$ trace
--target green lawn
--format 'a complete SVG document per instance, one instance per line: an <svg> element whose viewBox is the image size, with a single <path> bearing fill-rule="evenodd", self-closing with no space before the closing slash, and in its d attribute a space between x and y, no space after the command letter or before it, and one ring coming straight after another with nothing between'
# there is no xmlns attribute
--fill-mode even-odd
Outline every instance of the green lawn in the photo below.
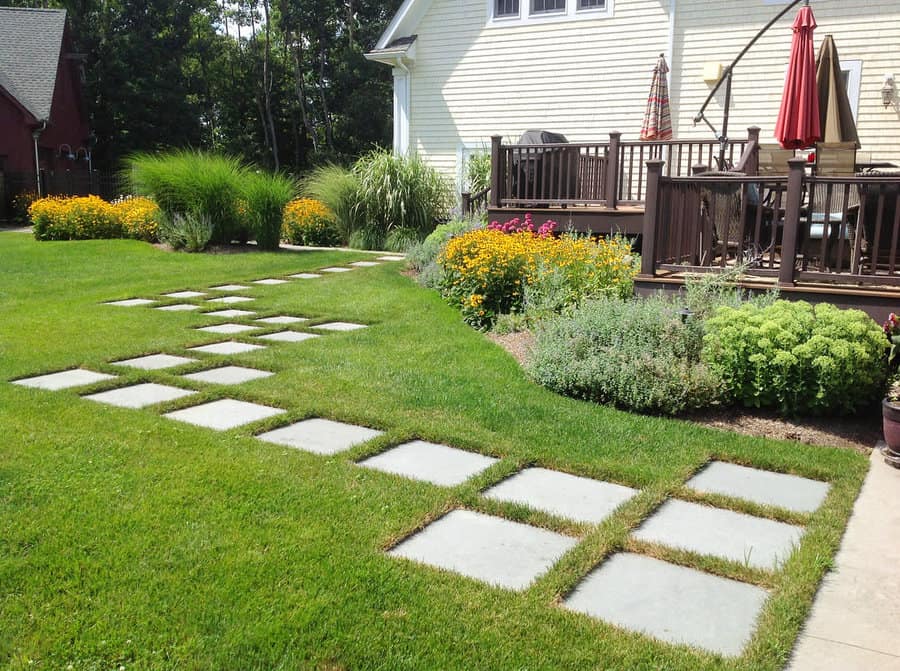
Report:
<svg viewBox="0 0 900 671"><path fill-rule="evenodd" d="M253 288L262 314L288 313L369 323L366 329L224 359L277 371L276 376L224 390L195 385L205 399L227 396L283 407L289 414L225 434L165 420L160 411L196 404L197 396L147 410L118 409L82 400L73 391L47 392L8 385L6 380L77 366L122 374L108 361L162 351L181 355L184 347L225 339L189 329L213 321L198 314L103 306L102 301L285 275L367 257L339 252L219 255L168 254L132 241L37 243L22 234L0 233L0 666L13 669L317 669L321 670L704 669L775 670L784 663L837 546L868 464L858 453L718 433L678 421L640 417L559 397L530 383L510 356L468 327L436 294L419 288L392 264L288 285ZM559 608L560 599L602 558L625 547L772 588L758 633L740 659L725 659L631 634ZM791 515L725 500L716 503L807 525L803 544L782 570L774 574L727 562L633 544L626 536L655 507L712 457L828 480L834 484L825 505L813 516ZM515 593L383 555L384 548L449 509L462 506L577 535L584 540L524 593ZM520 507L483 500L477 492L527 464L539 464L644 489L600 527L580 526ZM354 467L353 460L414 437L455 445L503 458L476 481L449 490ZM251 434L314 415L381 428L386 435L347 454L326 458L256 441ZM164 372L134 372L125 378L190 386ZM123 379L93 386L93 390L120 386Z"/></svg>

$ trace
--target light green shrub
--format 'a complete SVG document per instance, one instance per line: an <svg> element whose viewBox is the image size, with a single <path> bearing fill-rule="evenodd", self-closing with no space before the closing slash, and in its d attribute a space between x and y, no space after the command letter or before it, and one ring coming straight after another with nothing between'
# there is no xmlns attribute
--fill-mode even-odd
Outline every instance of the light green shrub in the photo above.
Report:
<svg viewBox="0 0 900 671"><path fill-rule="evenodd" d="M260 250L277 250L280 242L285 207L295 197L297 189L296 183L286 175L267 173L259 171L248 173L243 179L241 185L241 194L246 204L250 230Z"/></svg>
<svg viewBox="0 0 900 671"><path fill-rule="evenodd" d="M176 250L182 250L192 253L204 251L211 241L215 227L212 221L205 215L190 214L177 214L170 218L165 216L161 217L158 230L159 239L169 244Z"/></svg>
<svg viewBox="0 0 900 671"><path fill-rule="evenodd" d="M358 227L358 198L359 184L356 175L344 168L333 164L329 164L317 168L303 181L302 190L307 197L321 202L333 215L340 240L344 243L349 243L351 237Z"/></svg>

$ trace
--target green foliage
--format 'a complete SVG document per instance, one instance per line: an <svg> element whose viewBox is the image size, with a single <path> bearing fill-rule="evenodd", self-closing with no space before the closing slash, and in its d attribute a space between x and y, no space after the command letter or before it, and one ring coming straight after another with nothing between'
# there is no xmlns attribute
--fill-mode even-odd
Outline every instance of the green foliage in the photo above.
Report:
<svg viewBox="0 0 900 671"><path fill-rule="evenodd" d="M484 227L484 221L477 219L458 218L447 223L438 225L425 239L412 245L406 250L407 260L417 275L417 281L424 286L437 289L441 279L441 270L437 262L437 257L450 239L475 229Z"/></svg>
<svg viewBox="0 0 900 671"><path fill-rule="evenodd" d="M269 173L254 171L245 175L241 183L241 193L246 206L251 232L261 250L277 250L281 237L284 208L296 196L297 186L293 179L279 173Z"/></svg>
<svg viewBox="0 0 900 671"><path fill-rule="evenodd" d="M171 218L163 215L160 221L158 232L159 239L169 244L176 250L183 250L190 253L202 252L206 249L210 242L215 228L213 223L207 215L189 213L187 214L176 214Z"/></svg>
<svg viewBox="0 0 900 671"><path fill-rule="evenodd" d="M739 307L747 301L760 306L768 305L778 299L778 289L774 288L760 295L752 296L741 288L738 283L746 271L746 266L737 266L720 272L713 272L687 276L685 283L685 292L684 299L686 307L692 312L694 318L705 319L709 317L721 306Z"/></svg>
<svg viewBox="0 0 900 671"><path fill-rule="evenodd" d="M337 229L333 213L319 201L311 199L298 199L292 201L285 207L282 231L282 238L293 244L320 247L332 247L341 245L341 239Z"/></svg>
<svg viewBox="0 0 900 671"><path fill-rule="evenodd" d="M83 240L116 238L123 237L123 228L122 223L114 207L97 196L92 195L84 197L48 197L35 200L30 206L28 211L33 227L33 234L36 240Z"/></svg>
<svg viewBox="0 0 900 671"><path fill-rule="evenodd" d="M730 396L747 406L774 408L785 414L851 413L878 398L882 393L887 373L886 357L888 344L880 327L861 311L840 309L828 304L813 306L803 302L777 301L769 306L746 304L739 308L721 307L707 323L703 358L723 379Z"/></svg>
<svg viewBox="0 0 900 671"><path fill-rule="evenodd" d="M334 164L327 164L313 170L303 182L302 189L305 195L322 202L333 214L341 240L349 242L351 236L357 228L356 204L359 185L356 175L344 168Z"/></svg>
<svg viewBox="0 0 900 671"><path fill-rule="evenodd" d="M535 381L561 394L647 413L678 414L687 410L710 406L719 400L722 390L721 382L713 370L701 360L703 325L699 320L682 320L677 305L663 297L629 300L605 299L589 302L575 309L570 316L561 316L544 322L538 329L533 357L528 366L528 372Z"/></svg>
<svg viewBox="0 0 900 671"><path fill-rule="evenodd" d="M473 194L477 193L489 188L490 184L491 158L490 154L486 152L479 152L470 155L466 163L466 182L469 192Z"/></svg>

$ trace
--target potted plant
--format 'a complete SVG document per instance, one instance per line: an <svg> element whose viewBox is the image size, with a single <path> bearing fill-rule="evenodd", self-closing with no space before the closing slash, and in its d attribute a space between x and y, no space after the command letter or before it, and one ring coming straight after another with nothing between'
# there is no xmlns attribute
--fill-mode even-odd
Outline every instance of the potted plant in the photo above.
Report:
<svg viewBox="0 0 900 671"><path fill-rule="evenodd" d="M886 396L882 402L883 418L883 429L886 446L884 452L886 462L900 469L900 374L894 374ZM891 344L889 359L889 364L892 368L900 353L900 317L892 312L884 326L884 331Z"/></svg>

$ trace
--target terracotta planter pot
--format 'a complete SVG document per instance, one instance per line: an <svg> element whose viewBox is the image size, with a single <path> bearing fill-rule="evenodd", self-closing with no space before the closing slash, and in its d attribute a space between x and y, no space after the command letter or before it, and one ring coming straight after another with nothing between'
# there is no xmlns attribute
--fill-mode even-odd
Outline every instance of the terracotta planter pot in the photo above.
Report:
<svg viewBox="0 0 900 671"><path fill-rule="evenodd" d="M885 441L887 445L884 451L885 459L887 462L896 467L900 467L900 403L891 403L885 398L882 403L883 415L883 429Z"/></svg>

